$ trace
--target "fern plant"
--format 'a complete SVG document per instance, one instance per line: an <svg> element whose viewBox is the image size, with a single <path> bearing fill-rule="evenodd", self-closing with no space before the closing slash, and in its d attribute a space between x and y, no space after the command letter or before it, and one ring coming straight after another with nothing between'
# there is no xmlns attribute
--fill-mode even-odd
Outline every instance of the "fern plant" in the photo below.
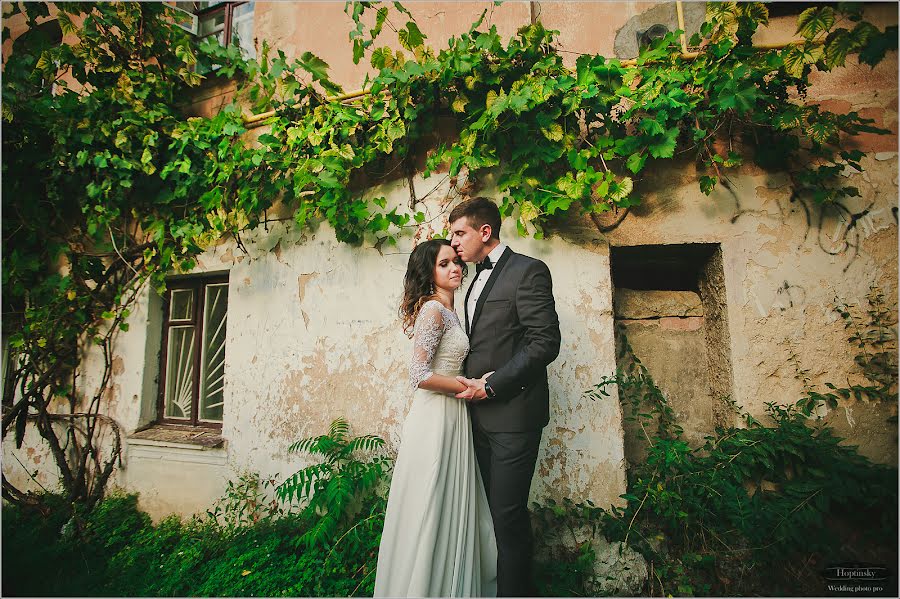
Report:
<svg viewBox="0 0 900 599"><path fill-rule="evenodd" d="M376 435L349 436L349 423L341 416L331 423L327 434L303 439L291 445L287 451L294 453L308 453L321 458L321 462L304 467L290 476L276 488L276 495L283 501L305 504L300 516L309 517L314 522L298 540L300 544L310 547L319 544L324 545L333 540L337 531L357 516L372 496L377 495L378 484L390 470L393 460L382 453L385 441Z"/></svg>

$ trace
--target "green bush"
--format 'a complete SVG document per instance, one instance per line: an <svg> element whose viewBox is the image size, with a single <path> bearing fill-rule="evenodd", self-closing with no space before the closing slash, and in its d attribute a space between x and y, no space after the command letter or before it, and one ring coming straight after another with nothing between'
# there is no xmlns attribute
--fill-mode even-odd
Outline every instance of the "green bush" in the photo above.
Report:
<svg viewBox="0 0 900 599"><path fill-rule="evenodd" d="M766 403L764 423L744 413L745 426L717 427L699 448L687 445L670 406L644 365L632 351L624 334L620 334L619 357L625 368L594 386L587 394L596 399L609 396L608 388L617 386L627 420L639 421L647 451L646 461L629 467L625 507L608 510L568 501L533 506L544 554L555 557L551 562L538 564L543 588L558 595L593 595L597 592L590 538L598 533L613 541L623 541L645 556L653 572L645 590L649 595L738 594L816 594L824 591L820 570L829 563L869 561L896 562L898 469L873 463L844 442L822 419L813 416L822 404L834 408L840 400L852 397L891 401L897 384L897 368L873 368L869 356L885 356L884 346L897 341L884 324L883 298L875 288L869 296L869 322L858 323L845 305L837 309L856 332L850 339L860 352L855 361L871 385L826 386L829 391L817 392L804 379L804 395L792 404ZM571 531L567 536L552 533L567 529Z"/></svg>
<svg viewBox="0 0 900 599"><path fill-rule="evenodd" d="M362 506L372 527L362 527L358 522L344 530L338 530L340 543L330 543L310 548L297 549L298 539L315 523L296 515L265 519L233 530L210 519L183 521L174 515L153 526L148 515L138 510L135 495L114 495L99 503L78 532L64 533L66 519L16 506L3 507L3 595L13 596L370 596L374 582L373 570L377 554L384 509L383 501L369 500ZM353 536L354 543L344 542Z"/></svg>
<svg viewBox="0 0 900 599"><path fill-rule="evenodd" d="M8 550L3 552L3 591L5 595L70 596L372 596L374 574L387 500L376 490L385 488L390 460L383 456L363 458L355 454L379 449L384 441L374 436L347 438L348 423L338 418L325 436L297 442L295 448L321 450L327 468L312 466L289 477L278 489L287 500L299 498L307 502L297 511L266 498L258 477L248 473L229 483L224 497L202 517L184 521L173 515L154 525L149 516L138 509L136 495L112 494L86 514L73 513L60 498L46 497L43 502L56 508L46 513L18 506L3 506L3 543ZM317 499L301 488L306 481L319 494ZM313 478L309 472L325 473Z"/></svg>
<svg viewBox="0 0 900 599"><path fill-rule="evenodd" d="M349 423L340 416L331 423L327 434L303 439L289 446L289 452L308 453L321 458L321 462L310 465L295 472L276 488L276 495L288 504L296 500L302 507L301 515L313 524L301 538L300 543L306 547L332 543L340 537L339 530L349 528L353 532L346 541L354 543L358 536L356 521L366 501L378 495L380 483L386 479L392 466L392 459L382 454L384 440L374 435L349 437ZM371 530L372 519L370 515L359 522Z"/></svg>
<svg viewBox="0 0 900 599"><path fill-rule="evenodd" d="M2 507L2 595L7 596L54 596L74 594L71 589L82 589L85 583L78 569L71 566L76 557L72 554L76 548L62 540L61 531L69 516L62 498L48 495L43 502L49 509L40 509L32 507Z"/></svg>

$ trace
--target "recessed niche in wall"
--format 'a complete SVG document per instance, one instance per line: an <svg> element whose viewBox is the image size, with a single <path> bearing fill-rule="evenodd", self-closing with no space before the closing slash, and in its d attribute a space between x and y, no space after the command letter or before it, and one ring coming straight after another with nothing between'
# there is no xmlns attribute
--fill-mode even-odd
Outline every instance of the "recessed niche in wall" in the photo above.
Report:
<svg viewBox="0 0 900 599"><path fill-rule="evenodd" d="M729 416L726 398L731 395L732 384L722 252L719 244L699 243L618 247L611 247L610 258L617 341L620 347L625 335L634 353L642 362L666 397L684 431L684 439L693 446L702 444L704 436L713 432L715 426L726 422ZM642 461L646 456L642 432L639 423L624 421L626 459L631 463ZM623 368L628 357L619 356L619 367ZM624 414L628 415L628 402L623 402Z"/></svg>
<svg viewBox="0 0 900 599"><path fill-rule="evenodd" d="M611 259L612 279L614 287L638 290L678 290L699 292L699 284L704 267L719 248L718 244L697 243L691 244L650 245L611 247Z"/></svg>

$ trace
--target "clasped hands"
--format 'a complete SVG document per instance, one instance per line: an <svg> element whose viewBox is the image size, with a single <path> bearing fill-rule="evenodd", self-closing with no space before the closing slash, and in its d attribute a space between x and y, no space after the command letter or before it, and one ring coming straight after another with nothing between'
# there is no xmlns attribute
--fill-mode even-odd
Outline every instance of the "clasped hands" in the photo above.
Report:
<svg viewBox="0 0 900 599"><path fill-rule="evenodd" d="M481 401L487 398L487 394L485 390L486 379L495 372L493 371L486 373L480 378L476 379L472 379L457 375L456 380L468 388L464 391L457 393L455 397L459 399L463 399L470 402L474 402Z"/></svg>

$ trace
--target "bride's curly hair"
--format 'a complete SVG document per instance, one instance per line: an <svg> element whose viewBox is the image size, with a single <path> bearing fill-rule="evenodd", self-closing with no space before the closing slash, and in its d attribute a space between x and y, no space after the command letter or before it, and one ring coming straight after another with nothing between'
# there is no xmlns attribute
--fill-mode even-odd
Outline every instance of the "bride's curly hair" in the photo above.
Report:
<svg viewBox="0 0 900 599"><path fill-rule="evenodd" d="M442 246L451 246L450 241L445 239L432 239L421 243L413 250L410 256L404 282L404 292L400 303L399 314L402 322L404 333L411 338L416 319L423 304L430 299L435 298L434 271L438 255ZM468 269L463 262L462 267L464 277Z"/></svg>

